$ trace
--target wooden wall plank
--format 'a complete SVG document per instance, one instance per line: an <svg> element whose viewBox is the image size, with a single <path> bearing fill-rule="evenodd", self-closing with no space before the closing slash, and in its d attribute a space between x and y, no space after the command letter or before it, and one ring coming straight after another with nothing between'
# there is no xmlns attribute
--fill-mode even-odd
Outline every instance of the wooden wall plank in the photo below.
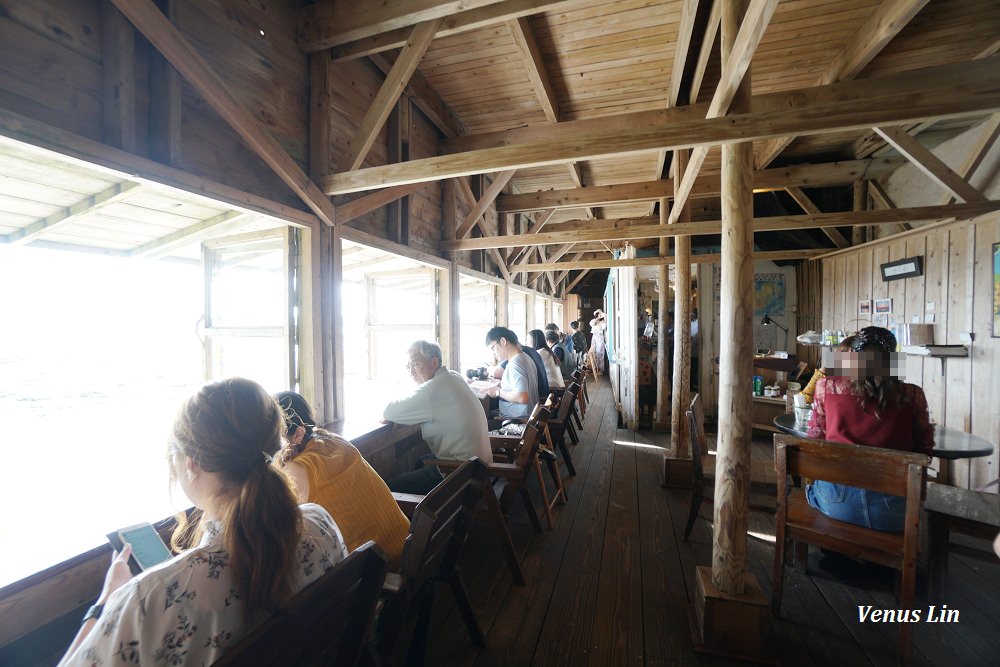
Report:
<svg viewBox="0 0 1000 667"><path fill-rule="evenodd" d="M957 337L948 339L946 329L948 293L949 256L948 251L948 229L933 231L926 237L924 295L924 302L921 307L925 323L933 315L934 335L936 343L946 343L957 341ZM946 419L947 381L953 360L924 359L922 386L925 392L932 417L941 424L949 425ZM934 304L933 309L929 307L930 302Z"/></svg>
<svg viewBox="0 0 1000 667"><path fill-rule="evenodd" d="M972 349L972 384L973 390L971 410L973 433L995 444L994 453L989 457L976 459L970 462L969 487L975 488L997 478L1000 453L1000 412L997 408L997 398L1000 394L1000 374L997 370L1000 359L1000 338L992 338L992 313L993 279L992 244L1000 242L1000 216L991 216L990 220L985 220L975 225L973 289L972 293L973 323L976 339ZM998 492L995 485L990 491Z"/></svg>
<svg viewBox="0 0 1000 667"><path fill-rule="evenodd" d="M946 341L959 341L959 333L973 331L972 295L974 264L968 259L974 256L975 228L972 224L950 228L948 236L949 272L948 281L948 300L945 324ZM945 425L971 433L972 371L972 358L948 360L947 365L948 394L945 405ZM952 464L952 483L964 488L968 486L970 463L967 459Z"/></svg>
<svg viewBox="0 0 1000 667"><path fill-rule="evenodd" d="M926 278L922 275L897 281L903 283L905 304L904 311L904 324L924 324L925 294L924 284ZM908 355L906 365L906 376L908 382L916 384L922 383L925 360L921 357L913 355ZM926 236L922 235L908 238L905 243L905 257L924 257L926 262ZM939 360L926 360L931 364L940 367Z"/></svg>

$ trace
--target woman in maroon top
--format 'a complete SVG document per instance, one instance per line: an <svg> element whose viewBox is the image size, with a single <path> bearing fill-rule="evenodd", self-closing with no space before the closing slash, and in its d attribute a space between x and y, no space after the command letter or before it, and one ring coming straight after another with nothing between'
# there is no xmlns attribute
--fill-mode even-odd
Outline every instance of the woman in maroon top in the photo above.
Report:
<svg viewBox="0 0 1000 667"><path fill-rule="evenodd" d="M891 358L896 346L895 336L883 327L866 327L856 335L850 352L842 353L839 363L831 375L817 382L808 432L809 437L837 442L931 454L934 442L925 395L920 387L906 383L893 376ZM886 532L902 531L906 499L864 489L816 480L806 488L806 496L809 504L835 519Z"/></svg>

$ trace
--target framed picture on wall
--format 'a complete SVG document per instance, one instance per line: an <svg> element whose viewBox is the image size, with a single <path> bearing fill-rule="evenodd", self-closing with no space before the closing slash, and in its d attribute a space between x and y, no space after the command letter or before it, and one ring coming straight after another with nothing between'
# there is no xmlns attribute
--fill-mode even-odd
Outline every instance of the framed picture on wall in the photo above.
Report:
<svg viewBox="0 0 1000 667"><path fill-rule="evenodd" d="M874 299L874 312L877 314L883 314L887 315L892 313L892 298Z"/></svg>
<svg viewBox="0 0 1000 667"><path fill-rule="evenodd" d="M992 244L993 290L992 306L993 308L992 327L992 337L1000 337L1000 243L996 243Z"/></svg>
<svg viewBox="0 0 1000 667"><path fill-rule="evenodd" d="M858 300L858 316L868 317L872 314L872 300Z"/></svg>

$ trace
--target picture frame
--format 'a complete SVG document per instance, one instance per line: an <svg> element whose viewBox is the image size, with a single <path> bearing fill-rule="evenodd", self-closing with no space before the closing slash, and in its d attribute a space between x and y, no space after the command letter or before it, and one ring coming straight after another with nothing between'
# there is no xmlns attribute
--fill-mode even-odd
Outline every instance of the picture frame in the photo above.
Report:
<svg viewBox="0 0 1000 667"><path fill-rule="evenodd" d="M923 256L915 256L881 264L880 268L883 282L885 282L923 275Z"/></svg>
<svg viewBox="0 0 1000 667"><path fill-rule="evenodd" d="M892 298L874 299L874 313L878 315L882 314L887 315L892 314Z"/></svg>
<svg viewBox="0 0 1000 667"><path fill-rule="evenodd" d="M872 300L858 300L858 315L864 317L870 317L872 313Z"/></svg>
<svg viewBox="0 0 1000 667"><path fill-rule="evenodd" d="M1000 338L1000 242L992 244L992 274L993 278L992 319L992 329L991 336L995 338Z"/></svg>

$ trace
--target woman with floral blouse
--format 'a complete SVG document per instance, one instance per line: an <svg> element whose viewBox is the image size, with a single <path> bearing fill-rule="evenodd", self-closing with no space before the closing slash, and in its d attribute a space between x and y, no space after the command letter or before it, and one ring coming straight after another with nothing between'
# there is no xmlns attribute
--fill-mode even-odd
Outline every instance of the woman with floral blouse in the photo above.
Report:
<svg viewBox="0 0 1000 667"><path fill-rule="evenodd" d="M128 567L129 545L113 559L103 590L60 665L97 665L130 664L157 665L210 664L301 589L323 574L348 555L340 531L328 513L316 504L298 506L284 474L269 462L281 447L285 424L280 406L260 386L250 380L235 378L204 386L183 405L176 420L169 450L171 473L197 508L191 519L174 532L173 547L183 550L174 558L132 577Z"/></svg>

